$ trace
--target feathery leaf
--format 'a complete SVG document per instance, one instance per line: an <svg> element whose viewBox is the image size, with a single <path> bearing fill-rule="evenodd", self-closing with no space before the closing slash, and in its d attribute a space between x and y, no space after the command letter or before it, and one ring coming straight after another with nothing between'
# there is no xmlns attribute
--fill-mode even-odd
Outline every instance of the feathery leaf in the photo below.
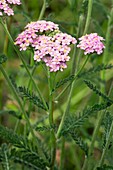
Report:
<svg viewBox="0 0 113 170"><path fill-rule="evenodd" d="M81 126L82 126L85 120L90 116L96 112L103 110L111 106L111 103L107 102L108 103L95 104L95 105L84 110L83 111L81 115L79 117L75 116L69 116L68 114L68 118L67 116L64 123L64 126L61 132L62 135L66 135L64 134L69 133Z"/></svg>
<svg viewBox="0 0 113 170"><path fill-rule="evenodd" d="M0 160L4 169L5 170L11 170L11 168L9 160L9 153L7 143L6 145L5 143L1 145L0 152Z"/></svg>
<svg viewBox="0 0 113 170"><path fill-rule="evenodd" d="M113 119L113 117L109 114L111 113L107 112L104 119L103 123L104 127L103 141L103 149L105 147L106 143L107 139L108 141L109 132Z"/></svg>
<svg viewBox="0 0 113 170"><path fill-rule="evenodd" d="M71 75L62 80L56 83L55 88L54 86L54 90L53 88L52 91L53 93L56 89L70 81L72 81L74 79L74 75Z"/></svg>
<svg viewBox="0 0 113 170"><path fill-rule="evenodd" d="M0 136L3 140L4 139L15 146L15 147L20 148L16 151L19 152L20 152L20 154L24 160L26 159L28 161L37 166L38 164L38 167L42 170L46 170L46 165L47 167L49 163L43 159L42 158L39 153L38 150L38 146L36 145L31 141L18 135L11 130L10 130L7 128L1 125L0 126ZM17 156L19 154L18 152Z"/></svg>
<svg viewBox="0 0 113 170"><path fill-rule="evenodd" d="M113 101L107 96L100 91L99 91L95 85L91 83L91 81L84 80L85 84L94 92L100 96L106 101L110 103L113 103Z"/></svg>
<svg viewBox="0 0 113 170"><path fill-rule="evenodd" d="M3 54L1 55L0 56L0 64L1 64L7 61L7 57Z"/></svg>
<svg viewBox="0 0 113 170"><path fill-rule="evenodd" d="M104 166L101 167L97 167L97 170L113 170L113 166L102 165Z"/></svg>
<svg viewBox="0 0 113 170"><path fill-rule="evenodd" d="M34 94L30 92L28 88L22 87L17 88L19 89L20 94L22 98L24 97L38 107L42 108L42 109L46 110L45 106L44 106L42 101Z"/></svg>
<svg viewBox="0 0 113 170"><path fill-rule="evenodd" d="M102 64L101 65L95 66L79 74L78 77L79 78L86 76L87 77L89 75L93 74L97 72L99 72L103 70L112 69L113 67L113 65L111 64L106 65Z"/></svg>
<svg viewBox="0 0 113 170"><path fill-rule="evenodd" d="M89 156L88 155L88 147L86 143L78 136L76 132L70 132L71 136L76 143L85 153L85 155Z"/></svg>

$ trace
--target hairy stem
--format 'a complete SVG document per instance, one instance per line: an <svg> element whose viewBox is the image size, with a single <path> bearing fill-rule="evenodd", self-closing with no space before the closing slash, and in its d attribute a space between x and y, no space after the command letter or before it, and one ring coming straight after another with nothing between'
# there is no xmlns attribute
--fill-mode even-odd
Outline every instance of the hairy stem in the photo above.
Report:
<svg viewBox="0 0 113 170"><path fill-rule="evenodd" d="M88 3L88 10L86 22L84 31L83 35L85 35L88 31L90 23L92 10L93 0L89 0Z"/></svg>
<svg viewBox="0 0 113 170"><path fill-rule="evenodd" d="M46 0L43 0L43 6L40 13L38 20L41 20L43 18L46 8Z"/></svg>
<svg viewBox="0 0 113 170"><path fill-rule="evenodd" d="M51 92L52 92L52 79L51 74L48 68L48 78L49 92L49 122L50 126L52 129L50 133L52 134L50 134L51 146L51 163L50 170L54 170L54 167L56 155L56 140L55 133L53 128L54 124L53 117L53 96Z"/></svg>

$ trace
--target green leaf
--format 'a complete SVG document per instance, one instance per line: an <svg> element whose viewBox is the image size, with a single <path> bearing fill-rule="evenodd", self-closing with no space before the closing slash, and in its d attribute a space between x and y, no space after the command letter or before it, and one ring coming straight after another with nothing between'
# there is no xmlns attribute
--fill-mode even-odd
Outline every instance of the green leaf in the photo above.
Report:
<svg viewBox="0 0 113 170"><path fill-rule="evenodd" d="M0 113L0 115L8 114L7 113L12 115L13 116L19 119L23 118L22 117L22 115L20 113L13 110L1 110Z"/></svg>
<svg viewBox="0 0 113 170"><path fill-rule="evenodd" d="M79 78L86 76L86 78L89 74L90 75L94 74L103 70L112 69L113 67L113 65L111 64L105 65L103 64L99 64L101 65L95 66L79 74L78 77Z"/></svg>
<svg viewBox="0 0 113 170"><path fill-rule="evenodd" d="M105 109L111 106L112 104L113 103L105 102L107 103L96 104L93 106L83 110L83 111L78 117L75 115L69 116L68 114L68 118L67 116L64 123L64 126L61 132L61 135L64 135L71 132L76 129L77 129L81 126L82 126L85 120L90 116L96 112L97 114L97 112Z"/></svg>
<svg viewBox="0 0 113 170"><path fill-rule="evenodd" d="M101 167L97 167L97 170L113 170L113 166L102 165L104 166Z"/></svg>
<svg viewBox="0 0 113 170"><path fill-rule="evenodd" d="M23 97L30 101L31 102L38 107L42 109L47 110L43 104L43 102L38 98L39 97L29 91L29 89L21 86L21 87L18 88L18 89L20 93L20 95L23 99Z"/></svg>
<svg viewBox="0 0 113 170"><path fill-rule="evenodd" d="M81 12L86 14L86 13L88 9L88 0L83 0L81 11Z"/></svg>
<svg viewBox="0 0 113 170"><path fill-rule="evenodd" d="M24 160L26 160L32 164L36 166L38 166L39 170L46 170L46 166L48 166L48 162L45 162L45 160L43 160L38 151L39 150L37 144L34 144L34 142L29 140L28 139L18 135L11 130L1 125L0 126L0 137L10 143L14 146L18 148L18 149L14 151L16 152L13 152L13 157L15 153L15 157L16 155ZM20 152L20 156L19 154Z"/></svg>
<svg viewBox="0 0 113 170"><path fill-rule="evenodd" d="M105 146L108 139L110 129L113 119L113 117L109 114L111 113L107 112L104 119L103 123L104 129L103 140L102 138L103 144L103 150Z"/></svg>
<svg viewBox="0 0 113 170"><path fill-rule="evenodd" d="M9 160L9 152L7 144L5 144L5 143L1 145L0 152L0 160L4 170L11 170L11 168Z"/></svg>
<svg viewBox="0 0 113 170"><path fill-rule="evenodd" d="M77 135L77 132L70 132L71 136L76 143L85 153L85 155L89 156L88 155L88 147L86 143Z"/></svg>
<svg viewBox="0 0 113 170"><path fill-rule="evenodd" d="M113 103L113 102L108 96L104 94L98 89L97 88L94 84L91 83L91 81L84 80L85 84L94 92L98 95L100 96L106 101L110 103Z"/></svg>
<svg viewBox="0 0 113 170"><path fill-rule="evenodd" d="M0 64L1 64L7 61L7 59L6 55L2 54L1 56L0 54Z"/></svg>
<svg viewBox="0 0 113 170"><path fill-rule="evenodd" d="M51 91L53 92L57 89L62 86L68 82L73 80L74 79L74 75L71 75L62 80L56 83L56 84L53 90Z"/></svg>
<svg viewBox="0 0 113 170"><path fill-rule="evenodd" d="M51 131L53 128L55 131L56 127L54 124L52 127L48 126L37 126L35 129L35 130L40 132L41 131Z"/></svg>
<svg viewBox="0 0 113 170"><path fill-rule="evenodd" d="M19 119L22 119L22 114L20 114L20 113L13 110L9 110L9 112L8 113L15 117Z"/></svg>

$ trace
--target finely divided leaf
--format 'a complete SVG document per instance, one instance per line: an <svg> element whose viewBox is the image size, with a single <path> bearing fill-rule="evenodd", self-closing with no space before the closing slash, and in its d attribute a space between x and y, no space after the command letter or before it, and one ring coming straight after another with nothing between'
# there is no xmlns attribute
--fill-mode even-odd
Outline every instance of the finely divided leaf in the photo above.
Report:
<svg viewBox="0 0 113 170"><path fill-rule="evenodd" d="M18 90L19 88L20 96L23 98L24 97L35 105L45 110L46 110L45 106L44 106L42 101L38 98L39 97L29 91L29 89L24 87L19 87Z"/></svg>

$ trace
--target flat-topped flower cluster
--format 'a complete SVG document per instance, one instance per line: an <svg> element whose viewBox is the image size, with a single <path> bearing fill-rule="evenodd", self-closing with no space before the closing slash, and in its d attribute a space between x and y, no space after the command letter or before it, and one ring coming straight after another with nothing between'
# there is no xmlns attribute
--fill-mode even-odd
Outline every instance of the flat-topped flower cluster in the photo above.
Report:
<svg viewBox="0 0 113 170"><path fill-rule="evenodd" d="M33 22L30 23L26 26L24 31L20 34L18 36L16 39L15 44L19 46L20 47L20 51L22 50L24 51L28 49L32 48L34 52L34 60L38 62L42 61L49 67L51 72L55 72L59 70L62 71L63 71L64 68L67 68L67 66L66 62L70 60L69 51L70 53L71 47L70 49L70 44L76 44L77 42L77 40L73 37L72 36L67 34L60 31L58 25L50 21L46 21L42 20L41 21ZM86 34L86 35L79 38L80 43L76 46L79 48L83 50L85 55L88 54L95 52L98 54L100 54L104 51L103 50L105 47L103 43L100 41L104 40L103 38L97 35L97 33L93 33L89 34Z"/></svg>
<svg viewBox="0 0 113 170"><path fill-rule="evenodd" d="M69 58L69 53L71 49L69 46L71 44L75 44L77 43L76 39L72 37L72 36L65 33L62 33L59 29L58 25L50 21L46 22L48 21L40 20L42 21L33 22L29 23L25 28L25 29L17 38L15 44L20 46L20 50L24 50L25 51L28 47L33 48L34 52L34 60L38 61L37 62L41 61L45 62L46 66L48 66L49 67L51 72L55 72L59 70L63 71L63 69L67 67L66 62L69 61L70 57Z"/></svg>
<svg viewBox="0 0 113 170"><path fill-rule="evenodd" d="M20 5L21 4L20 0L0 0L0 16L3 16L5 14L9 16L14 15L14 12L12 8L11 9L11 5Z"/></svg>
<svg viewBox="0 0 113 170"><path fill-rule="evenodd" d="M97 35L97 33L92 33L88 35L87 33L86 35L81 37L80 39L79 37L80 43L76 46L82 49L83 51L84 49L84 53L85 55L88 54L96 52L97 54L101 54L103 51L103 50L105 47L103 43L100 41L104 40L103 37Z"/></svg>

